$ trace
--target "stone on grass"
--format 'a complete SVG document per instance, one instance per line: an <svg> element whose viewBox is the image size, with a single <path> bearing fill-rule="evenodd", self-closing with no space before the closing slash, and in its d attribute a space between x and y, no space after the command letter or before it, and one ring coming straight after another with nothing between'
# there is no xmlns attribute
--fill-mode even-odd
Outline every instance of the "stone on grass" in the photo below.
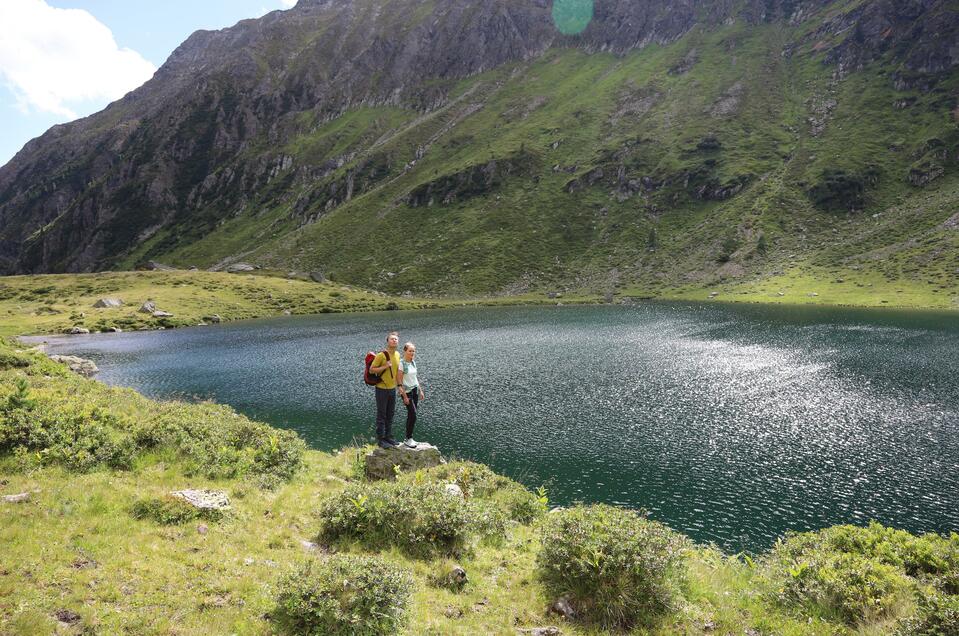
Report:
<svg viewBox="0 0 959 636"><path fill-rule="evenodd" d="M468 582L468 577L465 569L458 565L454 565L452 568L445 572L440 573L434 580L435 585L454 592L462 590Z"/></svg>
<svg viewBox="0 0 959 636"><path fill-rule="evenodd" d="M55 362L67 365L69 369L75 373L88 377L90 377L98 373L99 369L93 361L73 356L54 355L49 358Z"/></svg>
<svg viewBox="0 0 959 636"><path fill-rule="evenodd" d="M200 523L197 528L197 532L201 535L206 535L208 532L208 526L205 524Z"/></svg>
<svg viewBox="0 0 959 636"><path fill-rule="evenodd" d="M464 494L460 486L454 483L447 483L445 486L445 492L452 496L463 498Z"/></svg>
<svg viewBox="0 0 959 636"><path fill-rule="evenodd" d="M68 609L59 609L54 615L58 622L68 625L73 625L81 620L81 616L77 613Z"/></svg>
<svg viewBox="0 0 959 636"><path fill-rule="evenodd" d="M74 326L66 331L65 333L71 335L84 335L90 333L89 329L77 326Z"/></svg>
<svg viewBox="0 0 959 636"><path fill-rule="evenodd" d="M256 270L254 266L246 263L237 263L227 267L226 270L229 273L247 272Z"/></svg>
<svg viewBox="0 0 959 636"><path fill-rule="evenodd" d="M184 490L180 491L170 492L171 496L181 499L201 510L226 510L230 508L229 498L225 492L212 490Z"/></svg>
<svg viewBox="0 0 959 636"><path fill-rule="evenodd" d="M395 480L397 473L397 467L400 472L414 472L420 469L427 469L445 463L438 448L429 444L420 442L416 448L409 448L402 445L394 448L386 449L377 447L365 456L365 474L369 480Z"/></svg>
<svg viewBox="0 0 959 636"><path fill-rule="evenodd" d="M124 304L122 300L117 298L104 298L99 300L94 304L94 308L116 308L120 307Z"/></svg>
<svg viewBox="0 0 959 636"><path fill-rule="evenodd" d="M554 626L548 626L544 627L540 627L525 629L518 629L516 633L531 636L561 636L562 633L560 629Z"/></svg>
<svg viewBox="0 0 959 636"><path fill-rule="evenodd" d="M576 618L576 612L569 601L568 597L564 596L556 600L550 607L550 611L555 613L568 620L572 620Z"/></svg>
<svg viewBox="0 0 959 636"><path fill-rule="evenodd" d="M157 310L152 313L153 318L164 318L173 317L173 314L168 312L164 311Z"/></svg>
<svg viewBox="0 0 959 636"><path fill-rule="evenodd" d="M328 281L324 273L319 271L315 271L310 273L311 280L317 283L324 283Z"/></svg>
<svg viewBox="0 0 959 636"><path fill-rule="evenodd" d="M157 307L154 301L145 301L141 306L138 311L141 313L147 313L151 314L157 311Z"/></svg>
<svg viewBox="0 0 959 636"><path fill-rule="evenodd" d="M24 503L28 502L30 498L30 492L26 492L14 495L7 495L3 497L4 502L13 504L20 503Z"/></svg>

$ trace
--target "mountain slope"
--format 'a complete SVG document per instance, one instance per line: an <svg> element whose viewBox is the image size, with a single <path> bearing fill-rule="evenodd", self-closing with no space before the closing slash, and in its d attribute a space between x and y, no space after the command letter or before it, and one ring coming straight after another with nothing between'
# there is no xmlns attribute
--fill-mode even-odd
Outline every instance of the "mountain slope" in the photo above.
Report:
<svg viewBox="0 0 959 636"><path fill-rule="evenodd" d="M242 259L259 265L324 271L338 279L394 292L508 292L561 285L598 290L675 288L779 276L791 266L823 272L876 271L890 280L921 280L955 290L959 236L951 203L957 187L957 3L946 1L597 1L592 21L581 35L565 35L552 23L550 2L351 0L344 2L311 1L217 33L199 32L184 43L149 83L95 116L50 130L0 170L0 270L8 273L129 268L149 258L182 265L219 266ZM556 0L559 13L584 3Z"/></svg>

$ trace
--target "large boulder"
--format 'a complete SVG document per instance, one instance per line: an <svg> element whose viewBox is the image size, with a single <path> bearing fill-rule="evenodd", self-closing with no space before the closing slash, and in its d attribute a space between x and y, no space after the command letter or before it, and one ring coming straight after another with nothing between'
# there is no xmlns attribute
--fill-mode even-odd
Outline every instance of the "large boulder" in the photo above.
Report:
<svg viewBox="0 0 959 636"><path fill-rule="evenodd" d="M367 478L371 480L395 480L397 473L397 466L400 472L414 472L420 469L427 469L445 463L438 448L429 444L421 442L416 448L408 448L402 445L394 448L386 449L377 447L365 456L365 473Z"/></svg>
<svg viewBox="0 0 959 636"><path fill-rule="evenodd" d="M256 270L254 266L246 263L237 263L227 267L226 271L230 273L247 272Z"/></svg>
<svg viewBox="0 0 959 636"><path fill-rule="evenodd" d="M99 300L94 304L94 308L116 308L120 307L124 304L122 300L117 298L104 298Z"/></svg>
<svg viewBox="0 0 959 636"><path fill-rule="evenodd" d="M89 329L77 326L75 326L65 331L66 334L73 335L85 335L90 333Z"/></svg>
<svg viewBox="0 0 959 636"><path fill-rule="evenodd" d="M87 377L91 377L100 371L93 361L73 356L54 355L49 358L55 362L67 365L71 371Z"/></svg>

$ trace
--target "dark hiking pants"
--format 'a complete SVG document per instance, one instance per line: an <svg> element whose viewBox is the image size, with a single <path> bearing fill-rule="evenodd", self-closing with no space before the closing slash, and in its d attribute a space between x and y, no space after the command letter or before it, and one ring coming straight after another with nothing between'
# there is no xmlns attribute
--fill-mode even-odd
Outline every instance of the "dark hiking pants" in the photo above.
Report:
<svg viewBox="0 0 959 636"><path fill-rule="evenodd" d="M375 388L376 404L376 432L377 440L392 439L392 423L394 415L396 402L396 390Z"/></svg>
<svg viewBox="0 0 959 636"><path fill-rule="evenodd" d="M414 427L417 419L417 412L419 392L418 387L406 392L411 402L406 407L407 411L406 428L406 439L411 439L413 436Z"/></svg>

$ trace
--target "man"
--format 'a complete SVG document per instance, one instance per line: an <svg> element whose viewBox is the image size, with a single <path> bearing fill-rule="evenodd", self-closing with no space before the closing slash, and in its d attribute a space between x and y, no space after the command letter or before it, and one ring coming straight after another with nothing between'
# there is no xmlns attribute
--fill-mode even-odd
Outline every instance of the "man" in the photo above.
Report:
<svg viewBox="0 0 959 636"><path fill-rule="evenodd" d="M399 337L396 331L388 333L386 351L377 354L370 365L370 373L380 375L380 381L375 387L376 407L376 428L377 444L382 448L393 448L399 446L398 442L392 438L392 421L394 416L396 401L397 376L400 363L400 357L397 349Z"/></svg>

